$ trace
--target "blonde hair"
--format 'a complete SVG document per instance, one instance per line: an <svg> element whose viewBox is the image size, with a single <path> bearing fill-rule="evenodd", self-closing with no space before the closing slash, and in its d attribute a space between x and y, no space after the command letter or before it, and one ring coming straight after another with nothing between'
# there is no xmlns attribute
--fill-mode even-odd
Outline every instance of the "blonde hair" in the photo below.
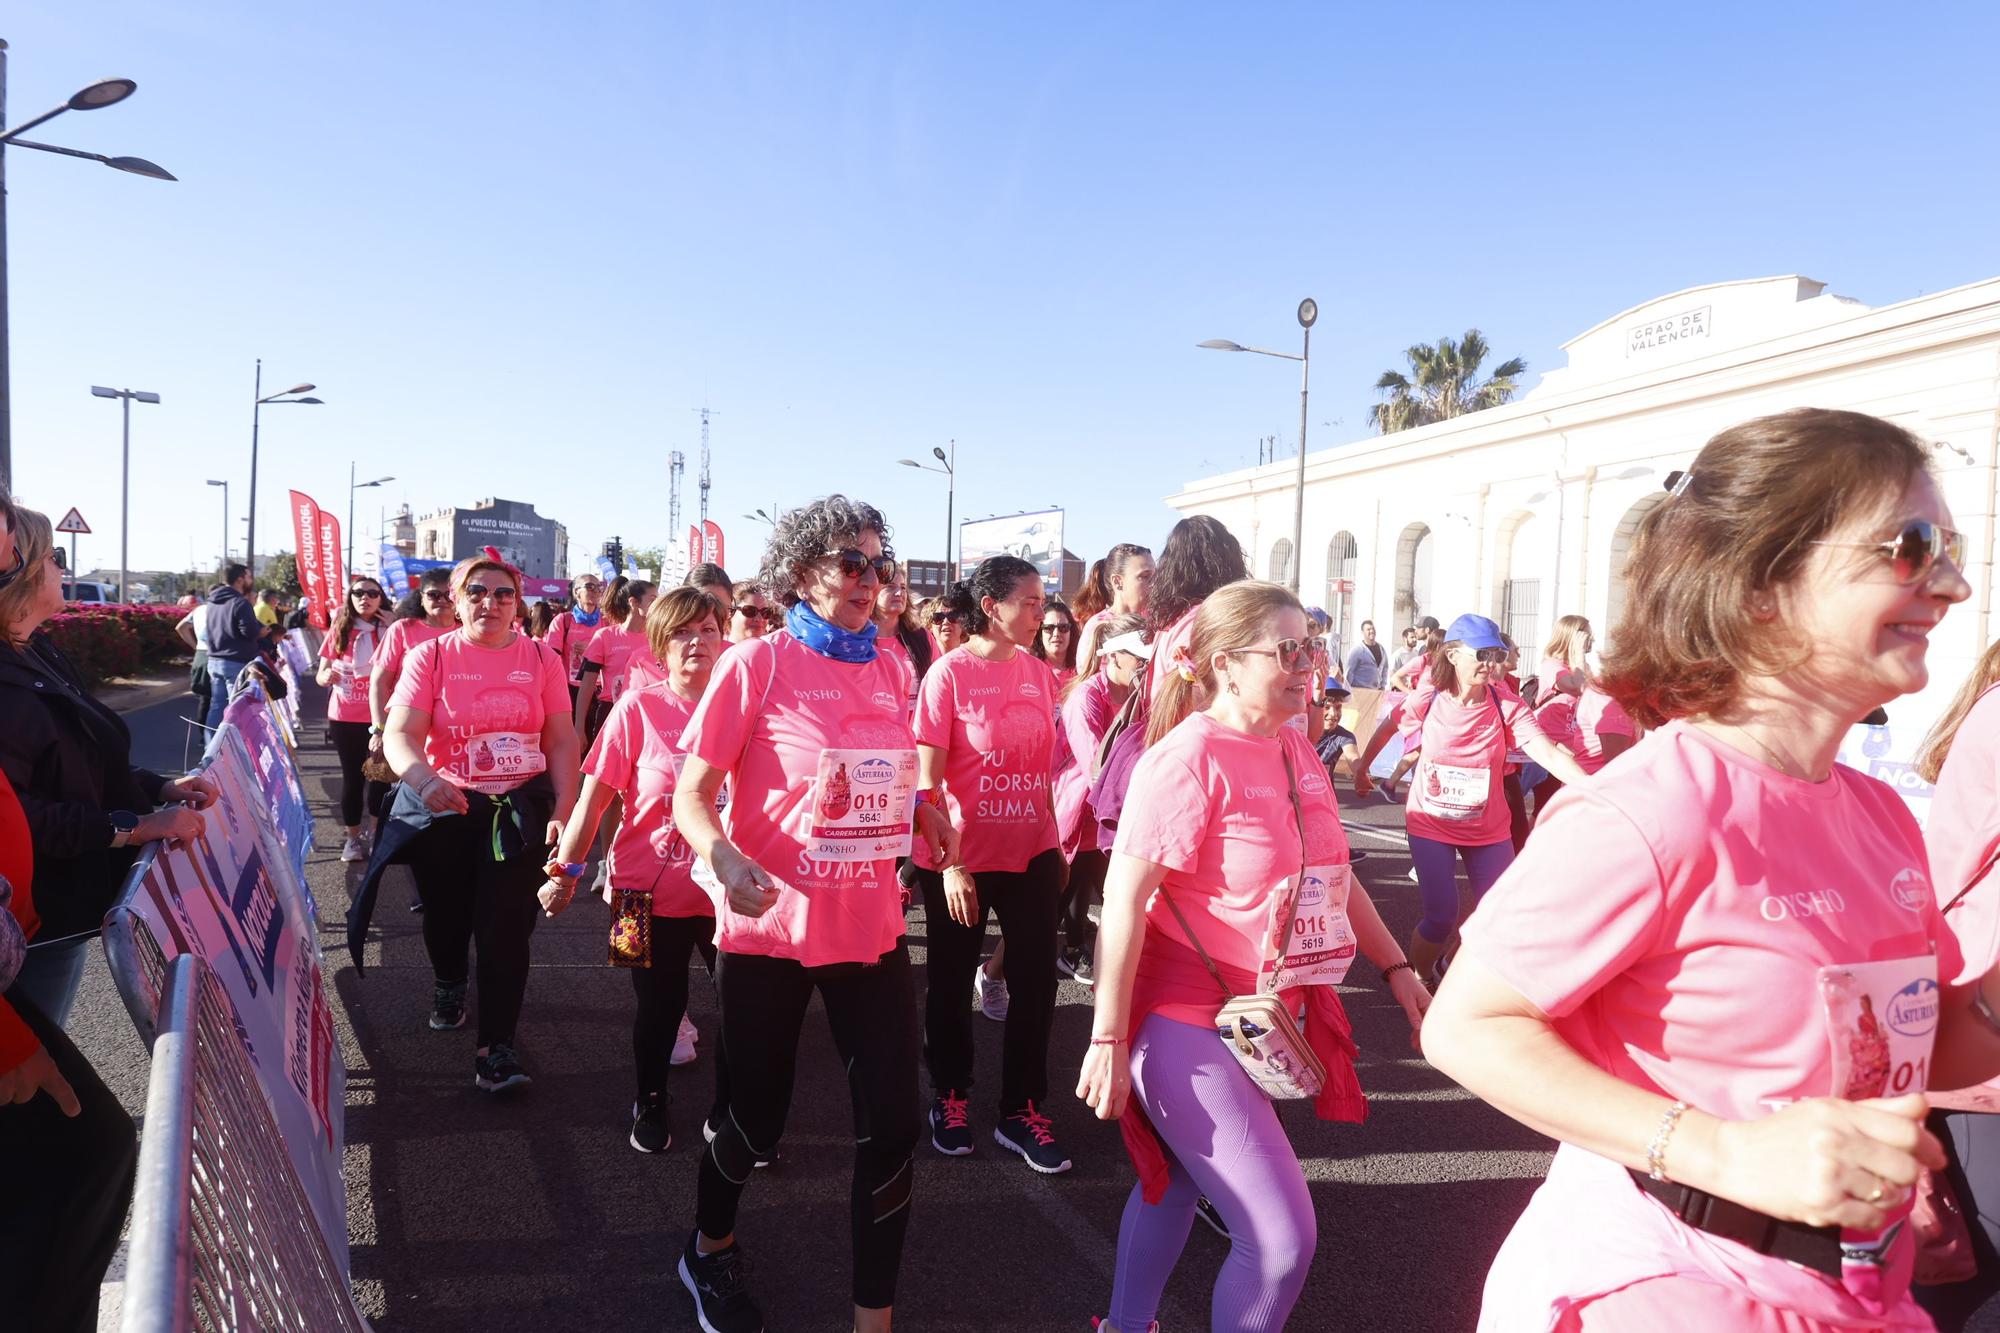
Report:
<svg viewBox="0 0 2000 1333"><path fill-rule="evenodd" d="M1249 645L1261 634L1270 616L1289 609L1304 614L1303 604L1287 589L1270 581L1240 580L1221 587L1207 597L1196 614L1188 650L1194 680L1188 680L1179 662L1163 662L1164 684L1152 701L1146 734L1147 747L1157 743L1191 713L1208 705L1217 689L1212 659L1219 653Z"/></svg>
<svg viewBox="0 0 2000 1333"><path fill-rule="evenodd" d="M1939 780L1959 728L1979 698L2000 679L2000 640L1996 640L1984 652L1946 710L1923 740L1914 760L1914 767L1926 782L1935 783Z"/></svg>
<svg viewBox="0 0 2000 1333"><path fill-rule="evenodd" d="M0 592L0 631L11 635L11 625L30 614L42 594L44 572L41 567L54 548L52 524L45 514L22 507L13 507L13 533L22 561L20 574Z"/></svg>
<svg viewBox="0 0 2000 1333"><path fill-rule="evenodd" d="M1587 617L1573 614L1560 617L1543 652L1543 657L1560 661L1565 668L1574 669L1585 664L1580 640L1593 634Z"/></svg>

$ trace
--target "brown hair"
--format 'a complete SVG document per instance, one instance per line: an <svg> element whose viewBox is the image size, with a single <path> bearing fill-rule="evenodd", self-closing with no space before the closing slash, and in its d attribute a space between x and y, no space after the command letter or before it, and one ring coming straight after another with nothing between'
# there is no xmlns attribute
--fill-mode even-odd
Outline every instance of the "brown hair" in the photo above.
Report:
<svg viewBox="0 0 2000 1333"><path fill-rule="evenodd" d="M1208 594L1194 618L1189 650L1195 680L1187 681L1175 662L1163 662L1164 683L1152 702L1147 724L1146 745L1155 745L1188 715L1212 700L1216 686L1212 662L1216 653L1251 644L1271 615L1289 609L1305 614L1302 603L1290 591L1275 583L1240 579Z"/></svg>
<svg viewBox="0 0 2000 1333"><path fill-rule="evenodd" d="M1944 713L1924 739L1914 760L1914 768L1927 782L1936 783L1947 760L1958 730L1980 697L1993 685L2000 682L2000 639L1986 649Z"/></svg>
<svg viewBox="0 0 2000 1333"><path fill-rule="evenodd" d="M631 580L621 576L614 581L605 597L604 607L615 622L621 625L631 614L635 604L657 588L654 583L642 580Z"/></svg>
<svg viewBox="0 0 2000 1333"><path fill-rule="evenodd" d="M42 595L43 562L47 561L54 546L52 526L45 514L20 506L11 506L11 527L23 561L20 575L0 591L0 634L11 635L12 623L28 614ZM65 577L75 578L75 571L67 571Z"/></svg>
<svg viewBox="0 0 2000 1333"><path fill-rule="evenodd" d="M1806 408L1754 419L1719 433L1704 446L1685 477L1683 490L1656 505L1641 522L1627 561L1629 589L1599 684L1642 725L1653 729L1676 717L1715 713L1738 700L1745 677L1778 675L1799 665L1809 647L1752 611L1756 600L1799 579L1815 542L1857 514L1893 503L1929 465L1929 448L1908 430L1863 413Z"/></svg>
<svg viewBox="0 0 2000 1333"><path fill-rule="evenodd" d="M517 599L520 591L520 578L516 570L502 562L486 555L478 555L461 560L451 573L451 588L454 601L463 596L465 588L473 576L485 570L496 570L505 573L516 589Z"/></svg>
<svg viewBox="0 0 2000 1333"><path fill-rule="evenodd" d="M685 585L660 594L651 604L646 614L645 629L648 644L656 660L665 666L668 645L675 635L706 617L714 620L719 635L726 638L730 612L719 599L703 588Z"/></svg>
<svg viewBox="0 0 2000 1333"><path fill-rule="evenodd" d="M381 590L381 581L373 576L355 575L350 578L348 589L329 629L329 634L335 641L335 653L344 654L350 650L356 630L363 620L354 610L353 593L358 588L371 583ZM387 603L386 596L378 598L376 613L371 622L379 633L385 630L390 622L386 609Z"/></svg>

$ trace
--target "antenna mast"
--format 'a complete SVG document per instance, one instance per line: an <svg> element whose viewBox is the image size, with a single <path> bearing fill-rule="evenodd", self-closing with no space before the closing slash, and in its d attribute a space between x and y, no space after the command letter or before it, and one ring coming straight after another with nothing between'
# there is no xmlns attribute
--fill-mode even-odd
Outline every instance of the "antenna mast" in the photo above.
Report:
<svg viewBox="0 0 2000 1333"><path fill-rule="evenodd" d="M701 448L698 484L700 493L699 510L704 533L708 518L709 496L711 485L710 469L709 424L711 415L718 415L705 406L698 409L690 409L699 413L701 417Z"/></svg>
<svg viewBox="0 0 2000 1333"><path fill-rule="evenodd" d="M681 451L675 450L670 452L669 520L667 550L674 550L680 539L682 477L685 469L685 457Z"/></svg>

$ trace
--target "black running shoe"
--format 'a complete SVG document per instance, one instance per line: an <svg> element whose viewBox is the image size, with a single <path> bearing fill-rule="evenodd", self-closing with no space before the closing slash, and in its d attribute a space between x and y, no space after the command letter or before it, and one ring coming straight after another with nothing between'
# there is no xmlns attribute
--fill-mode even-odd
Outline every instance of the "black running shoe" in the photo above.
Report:
<svg viewBox="0 0 2000 1333"><path fill-rule="evenodd" d="M755 1169L764 1169L777 1163L780 1158L780 1150L773 1148L768 1155L757 1157L754 1163ZM704 1118L703 1129L704 1142L712 1143L719 1133L718 1129Z"/></svg>
<svg viewBox="0 0 2000 1333"><path fill-rule="evenodd" d="M462 981L455 983L435 983L434 990L433 1008L428 1021L429 1028L434 1031L444 1031L462 1028L466 1020L466 1004L467 982Z"/></svg>
<svg viewBox="0 0 2000 1333"><path fill-rule="evenodd" d="M1226 1224L1213 1203L1205 1195L1198 1198L1195 1207L1197 1218L1226 1240L1230 1238Z"/></svg>
<svg viewBox="0 0 2000 1333"><path fill-rule="evenodd" d="M1085 987L1093 987L1095 979L1091 958L1086 952L1065 949L1059 953L1057 963L1058 971Z"/></svg>
<svg viewBox="0 0 2000 1333"><path fill-rule="evenodd" d="M935 1096L929 1114L929 1124L933 1146L940 1154L955 1156L970 1155L973 1151L973 1138L968 1119L968 1104L961 1093L954 1089L945 1089Z"/></svg>
<svg viewBox="0 0 2000 1333"><path fill-rule="evenodd" d="M697 1245L698 1232L691 1232L678 1265L680 1279L695 1301L697 1323L707 1333L763 1333L764 1325L761 1313L744 1288L749 1265L739 1246L733 1243L726 1249L709 1255L700 1254Z"/></svg>
<svg viewBox="0 0 2000 1333"><path fill-rule="evenodd" d="M629 1137L630 1147L643 1153L659 1153L669 1149L672 1141L668 1116L668 1099L665 1093L643 1094L633 1107L633 1122Z"/></svg>
<svg viewBox="0 0 2000 1333"><path fill-rule="evenodd" d="M482 1090L495 1093L517 1086L529 1084L531 1080L509 1044L497 1042L491 1045L487 1055L475 1057L475 1083Z"/></svg>
<svg viewBox="0 0 2000 1333"><path fill-rule="evenodd" d="M994 1138L1001 1146L1022 1156L1029 1166L1039 1173L1056 1174L1070 1170L1073 1163L1057 1142L1049 1119L1038 1111L1033 1102L1029 1102L1023 1111L1004 1118L994 1132Z"/></svg>

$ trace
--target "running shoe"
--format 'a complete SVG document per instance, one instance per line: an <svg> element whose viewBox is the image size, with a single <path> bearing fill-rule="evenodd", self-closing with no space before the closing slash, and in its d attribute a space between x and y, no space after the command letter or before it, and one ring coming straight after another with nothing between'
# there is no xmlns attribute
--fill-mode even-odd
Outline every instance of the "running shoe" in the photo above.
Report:
<svg viewBox="0 0 2000 1333"><path fill-rule="evenodd" d="M367 860L369 852L368 842L365 835L357 834L345 835L340 855L341 862L355 862Z"/></svg>
<svg viewBox="0 0 2000 1333"><path fill-rule="evenodd" d="M1091 1326L1094 1333L1098 1330L1112 1329L1107 1317L1092 1316ZM1156 1320L1151 1322L1143 1333L1160 1333L1160 1323ZM1112 1333L1118 1333L1114 1328Z"/></svg>
<svg viewBox="0 0 2000 1333"><path fill-rule="evenodd" d="M975 969L973 992L973 1005L986 1017L993 1021L1005 1023L1009 1008L1009 993L1005 977L996 978L989 976L983 966Z"/></svg>
<svg viewBox="0 0 2000 1333"><path fill-rule="evenodd" d="M973 1151L973 1138L968 1119L968 1103L956 1089L946 1089L935 1097L929 1113L929 1122L933 1147L942 1154L953 1156L970 1155Z"/></svg>
<svg viewBox="0 0 2000 1333"><path fill-rule="evenodd" d="M763 1169L773 1165L780 1160L780 1151L775 1148L767 1155L758 1157L753 1164L756 1169ZM703 1128L704 1142L712 1143L719 1132L714 1125L704 1120Z"/></svg>
<svg viewBox="0 0 2000 1333"><path fill-rule="evenodd" d="M1228 1228L1219 1211L1204 1194L1198 1198L1195 1207L1197 1218L1204 1223L1217 1234L1226 1240L1230 1238Z"/></svg>
<svg viewBox="0 0 2000 1333"><path fill-rule="evenodd" d="M697 1059L696 1045L698 1038L698 1031L684 1013L678 1029L676 1041L670 1056L670 1065L675 1066L683 1066L693 1062Z"/></svg>
<svg viewBox="0 0 2000 1333"><path fill-rule="evenodd" d="M483 1091L497 1093L519 1085L527 1085L531 1080L508 1043L496 1042L490 1046L488 1055L475 1056L475 1084Z"/></svg>
<svg viewBox="0 0 2000 1333"><path fill-rule="evenodd" d="M633 1105L633 1121L628 1140L632 1148L643 1153L659 1153L668 1149L672 1142L668 1116L668 1099L664 1091L644 1094Z"/></svg>
<svg viewBox="0 0 2000 1333"><path fill-rule="evenodd" d="M1031 1100L1022 1112L1005 1117L994 1132L994 1138L1001 1146L1022 1156L1030 1167L1041 1174L1058 1174L1072 1169L1071 1160L1056 1141L1050 1120L1039 1112Z"/></svg>
<svg viewBox="0 0 2000 1333"><path fill-rule="evenodd" d="M1094 987L1094 971L1090 957L1083 952L1065 949L1059 953L1057 963L1058 971L1085 987Z"/></svg>
<svg viewBox="0 0 2000 1333"><path fill-rule="evenodd" d="M446 1031L462 1028L466 1020L466 1004L467 982L462 981L455 983L435 982L433 1006L427 1025L434 1031Z"/></svg>
<svg viewBox="0 0 2000 1333"><path fill-rule="evenodd" d="M697 1323L707 1333L763 1333L764 1325L761 1313L744 1288L750 1265L737 1244L712 1254L700 1254L697 1245L698 1232L692 1231L677 1265L680 1279L695 1301Z"/></svg>

